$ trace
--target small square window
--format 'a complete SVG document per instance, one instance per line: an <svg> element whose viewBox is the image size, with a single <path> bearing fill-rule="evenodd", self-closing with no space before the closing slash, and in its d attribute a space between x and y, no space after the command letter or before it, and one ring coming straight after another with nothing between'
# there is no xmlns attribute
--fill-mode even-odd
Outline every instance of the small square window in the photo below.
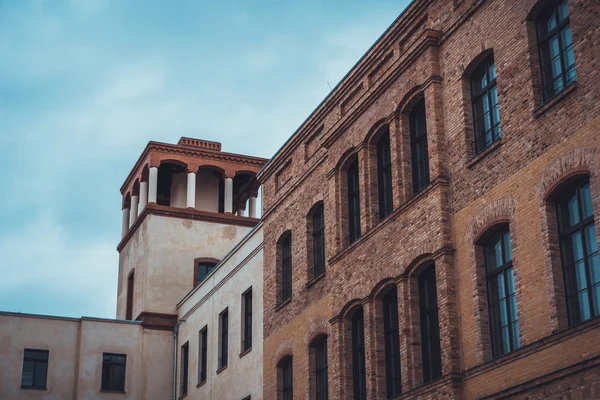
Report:
<svg viewBox="0 0 600 400"><path fill-rule="evenodd" d="M24 349L24 356L22 374L21 388L42 389L46 389L47 379L47 374L49 354L49 350Z"/></svg>
<svg viewBox="0 0 600 400"><path fill-rule="evenodd" d="M126 355L122 354L103 353L102 376L101 387L101 391L125 392L126 361Z"/></svg>

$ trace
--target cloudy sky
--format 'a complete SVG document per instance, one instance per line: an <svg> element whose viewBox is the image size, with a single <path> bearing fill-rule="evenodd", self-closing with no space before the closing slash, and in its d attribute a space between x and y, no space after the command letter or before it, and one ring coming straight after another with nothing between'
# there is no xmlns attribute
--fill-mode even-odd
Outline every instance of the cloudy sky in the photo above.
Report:
<svg viewBox="0 0 600 400"><path fill-rule="evenodd" d="M0 193L0 310L59 315L114 317L121 217L119 188L149 139L175 143L182 135L222 142L225 151L270 157L329 92L328 83L334 86L407 5L408 0L233 0L229 1L87 0L0 0Z"/></svg>

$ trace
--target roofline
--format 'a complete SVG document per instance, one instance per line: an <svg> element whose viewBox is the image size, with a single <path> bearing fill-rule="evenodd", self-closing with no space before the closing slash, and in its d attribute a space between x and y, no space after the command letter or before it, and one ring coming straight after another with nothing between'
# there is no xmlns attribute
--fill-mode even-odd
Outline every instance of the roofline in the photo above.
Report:
<svg viewBox="0 0 600 400"><path fill-rule="evenodd" d="M369 54L384 37L397 23L418 0L411 0L410 2L400 14L373 43L351 68L317 106L299 126L261 169L256 173L258 178L263 172L273 161L279 154L304 126L327 101L340 86Z"/></svg>
<svg viewBox="0 0 600 400"><path fill-rule="evenodd" d="M50 315L25 313L18 312L0 311L0 316L35 318L44 319L59 320L75 322L87 321L102 322L115 323L119 323L137 325L141 325L141 321L136 321L104 318L83 316L78 318L76 317L71 317Z"/></svg>

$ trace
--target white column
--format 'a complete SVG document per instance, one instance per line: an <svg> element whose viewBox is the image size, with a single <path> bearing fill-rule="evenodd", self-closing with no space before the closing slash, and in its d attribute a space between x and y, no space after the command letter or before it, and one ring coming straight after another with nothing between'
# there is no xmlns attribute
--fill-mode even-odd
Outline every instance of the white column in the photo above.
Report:
<svg viewBox="0 0 600 400"><path fill-rule="evenodd" d="M137 219L138 213L138 203L139 203L138 199L139 199L138 195L133 195L135 196L131 196L131 206L129 218L129 226L130 228Z"/></svg>
<svg viewBox="0 0 600 400"><path fill-rule="evenodd" d="M145 208L148 202L148 182L142 182L141 181L140 186L140 187L139 208L140 212Z"/></svg>
<svg viewBox="0 0 600 400"><path fill-rule="evenodd" d="M187 199L186 206L188 207L195 208L196 192L196 173L192 172L189 172L187 178Z"/></svg>
<svg viewBox="0 0 600 400"><path fill-rule="evenodd" d="M130 212L129 208L123 208L122 225L122 237L124 237L127 232L129 228L129 224Z"/></svg>
<svg viewBox="0 0 600 400"><path fill-rule="evenodd" d="M224 191L224 212L227 213L232 213L233 206L232 201L233 203L233 179L231 178L225 178L224 183L225 184Z"/></svg>
<svg viewBox="0 0 600 400"><path fill-rule="evenodd" d="M150 167L149 170L148 196L148 202L151 203L156 203L157 199L157 190L158 172L158 168L156 167Z"/></svg>
<svg viewBox="0 0 600 400"><path fill-rule="evenodd" d="M238 216L244 216L244 211L245 210L241 209L237 211L236 214Z"/></svg>
<svg viewBox="0 0 600 400"><path fill-rule="evenodd" d="M257 198L253 196L250 196L249 199L249 217L252 218L256 218L256 202Z"/></svg>

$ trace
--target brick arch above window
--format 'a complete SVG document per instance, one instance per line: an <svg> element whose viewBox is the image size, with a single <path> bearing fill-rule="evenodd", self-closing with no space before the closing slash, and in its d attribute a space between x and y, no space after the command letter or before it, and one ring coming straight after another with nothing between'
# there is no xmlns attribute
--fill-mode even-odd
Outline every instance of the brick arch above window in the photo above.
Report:
<svg viewBox="0 0 600 400"><path fill-rule="evenodd" d="M320 338L324 336L329 337L331 333L330 324L327 318L323 317L318 317L316 318L311 318L309 326L304 336L303 341L306 346L310 346L315 340Z"/></svg>
<svg viewBox="0 0 600 400"><path fill-rule="evenodd" d="M390 116L386 115L377 121L366 134L363 141L365 143L376 143L379 138L389 127L389 120Z"/></svg>
<svg viewBox="0 0 600 400"><path fill-rule="evenodd" d="M333 170L335 172L342 171L346 169L353 161L357 159L359 147L361 147L361 145L353 147L346 150L341 156L335 166Z"/></svg>
<svg viewBox="0 0 600 400"><path fill-rule="evenodd" d="M285 358L289 357L293 357L294 350L295 346L295 342L294 338L290 338L282 341L277 348L272 358L272 363L273 367L277 367Z"/></svg>
<svg viewBox="0 0 600 400"><path fill-rule="evenodd" d="M479 242L484 234L495 225L502 224L506 224L515 219L516 201L511 197L506 197L497 200L487 205L475 214L467 231L467 236L469 240L469 243L473 245Z"/></svg>
<svg viewBox="0 0 600 400"><path fill-rule="evenodd" d="M375 285L369 296L371 298L379 298L385 295L391 289L396 287L396 280L393 278L385 278Z"/></svg>
<svg viewBox="0 0 600 400"><path fill-rule="evenodd" d="M543 171L536 189L538 199L541 203L546 201L553 193L556 189L568 180L576 175L587 174L591 176L595 176L597 149L594 147L578 147L566 153L556 160Z"/></svg>

